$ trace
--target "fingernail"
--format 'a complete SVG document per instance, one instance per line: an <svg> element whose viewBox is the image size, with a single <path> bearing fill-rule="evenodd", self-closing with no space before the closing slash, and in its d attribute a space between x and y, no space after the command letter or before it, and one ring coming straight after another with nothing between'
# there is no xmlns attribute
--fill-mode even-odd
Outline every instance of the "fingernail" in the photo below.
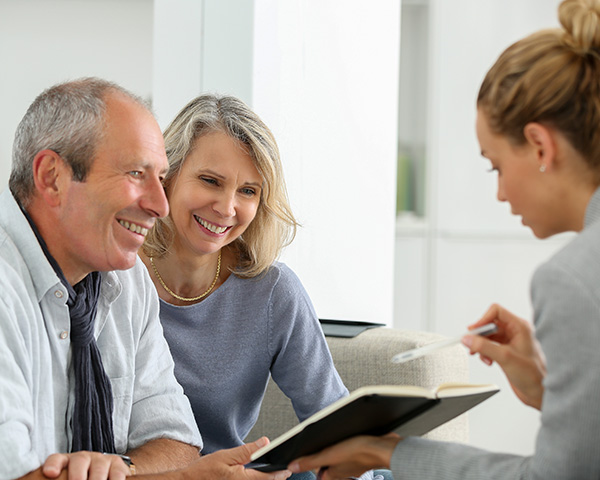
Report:
<svg viewBox="0 0 600 480"><path fill-rule="evenodd" d="M467 335L462 338L462 342L466 347L470 348L472 345L473 340L473 336L471 335Z"/></svg>
<svg viewBox="0 0 600 480"><path fill-rule="evenodd" d="M255 442L257 446L261 447L261 448L265 446L269 443L267 438L265 437L261 437Z"/></svg>
<svg viewBox="0 0 600 480"><path fill-rule="evenodd" d="M300 468L298 463L296 462L294 462L289 465L288 466L288 470L293 473L298 473L300 472Z"/></svg>

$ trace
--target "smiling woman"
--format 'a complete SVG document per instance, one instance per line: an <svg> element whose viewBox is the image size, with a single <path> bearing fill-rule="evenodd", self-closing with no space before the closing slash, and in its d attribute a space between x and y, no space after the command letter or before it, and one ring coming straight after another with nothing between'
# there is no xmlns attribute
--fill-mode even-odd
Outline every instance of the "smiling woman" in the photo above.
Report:
<svg viewBox="0 0 600 480"><path fill-rule="evenodd" d="M262 179L248 151L240 141L223 132L216 131L202 135L196 139L190 152L176 177L165 186L172 209L171 219L177 234L174 238L170 250L181 259L191 256L191 261L199 256L214 253L242 236L256 216L261 196ZM234 259L230 267L237 268L239 263Z"/></svg>
<svg viewBox="0 0 600 480"><path fill-rule="evenodd" d="M294 238L296 224L288 203L278 148L271 132L256 114L237 98L203 95L190 102L176 117L164 134L170 168L163 183L170 206L170 216L159 220L147 237L141 254L161 299L161 321L175 361L175 373L190 400L204 440L203 452L207 453L241 444L255 423L269 376L273 377L285 394L292 399L297 416L302 420L346 394L346 390L334 366L313 306L297 276L284 264L276 261L283 247Z"/></svg>

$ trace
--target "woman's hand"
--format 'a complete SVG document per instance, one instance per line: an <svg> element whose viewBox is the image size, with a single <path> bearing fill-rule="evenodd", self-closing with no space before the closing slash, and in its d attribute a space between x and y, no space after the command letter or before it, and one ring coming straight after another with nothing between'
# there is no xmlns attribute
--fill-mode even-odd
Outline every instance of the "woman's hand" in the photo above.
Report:
<svg viewBox="0 0 600 480"><path fill-rule="evenodd" d="M363 473L370 470L381 468L389 469L391 458L396 445L402 440L400 436L393 434L389 434L381 437L365 436L357 436L323 450L316 454L300 458L291 463L288 468L293 473L311 470L319 470L318 478L323 480L346 479L353 477L358 477Z"/></svg>
<svg viewBox="0 0 600 480"><path fill-rule="evenodd" d="M534 335L533 326L525 320L511 313L499 305L493 304L481 319L469 328L475 328L490 323L495 323L498 328L498 332L487 337L472 335L466 335L463 339L463 344L469 348L471 354L480 354L482 361L489 365L495 361L503 370L513 390L522 402L539 410L541 409L544 388L542 382L546 374L546 362L545 357L537 340Z"/></svg>
<svg viewBox="0 0 600 480"><path fill-rule="evenodd" d="M224 480L228 479L269 480L284 480L292 474L288 471L268 473L263 473L243 466L250 461L251 454L269 443L265 436L254 442L230 449L220 450L213 453L202 456L195 462L182 471L184 474L182 478L198 478L217 479Z"/></svg>

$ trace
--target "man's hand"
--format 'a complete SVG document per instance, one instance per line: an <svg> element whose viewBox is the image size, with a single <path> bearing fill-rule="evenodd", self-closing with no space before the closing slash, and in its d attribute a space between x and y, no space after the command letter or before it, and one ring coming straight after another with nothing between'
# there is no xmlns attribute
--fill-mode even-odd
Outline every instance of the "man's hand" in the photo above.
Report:
<svg viewBox="0 0 600 480"><path fill-rule="evenodd" d="M221 450L211 454L200 457L189 465L178 470L138 476L142 478L153 479L171 479L200 478L226 480L284 480L292 473L288 471L265 473L243 467L250 461L251 454L269 442L264 436L255 442L231 449ZM68 480L121 480L130 475L129 468L118 455L105 455L94 452L78 452L71 454L56 454L49 456L42 468L42 473L48 478L67 478L64 474L68 469Z"/></svg>
<svg viewBox="0 0 600 480"><path fill-rule="evenodd" d="M289 465L290 471L294 473L311 470L319 470L318 479L327 480L347 479L351 477L358 477L367 471L380 468L389 469L392 455L397 444L402 440L397 434L389 434L381 437L365 436L358 436L327 448L316 454L299 458Z"/></svg>
<svg viewBox="0 0 600 480"><path fill-rule="evenodd" d="M542 382L546 374L546 359L534 334L533 326L525 320L511 313L499 305L492 305L480 320L470 327L478 327L488 323L495 323L498 328L498 332L488 337L473 335L468 335L463 338L463 342L470 350L471 354L479 353L482 360L490 366L494 360L503 370L513 390L522 402L539 410L542 404L542 398L544 390Z"/></svg>
<svg viewBox="0 0 600 480"><path fill-rule="evenodd" d="M107 455L96 452L81 451L76 453L66 454L54 454L49 456L42 467L42 473L47 477L52 479L59 477L63 470L68 470L68 480L84 480L88 479L93 480L122 480L131 474L130 469L118 455Z"/></svg>

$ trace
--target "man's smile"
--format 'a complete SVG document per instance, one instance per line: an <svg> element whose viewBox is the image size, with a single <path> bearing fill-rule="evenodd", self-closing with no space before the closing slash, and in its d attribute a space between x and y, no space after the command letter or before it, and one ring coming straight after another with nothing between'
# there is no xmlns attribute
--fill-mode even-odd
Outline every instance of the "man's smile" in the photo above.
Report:
<svg viewBox="0 0 600 480"><path fill-rule="evenodd" d="M130 222L123 220L118 220L119 223L127 229L135 233L140 234L145 237L148 233L148 229L132 222Z"/></svg>

